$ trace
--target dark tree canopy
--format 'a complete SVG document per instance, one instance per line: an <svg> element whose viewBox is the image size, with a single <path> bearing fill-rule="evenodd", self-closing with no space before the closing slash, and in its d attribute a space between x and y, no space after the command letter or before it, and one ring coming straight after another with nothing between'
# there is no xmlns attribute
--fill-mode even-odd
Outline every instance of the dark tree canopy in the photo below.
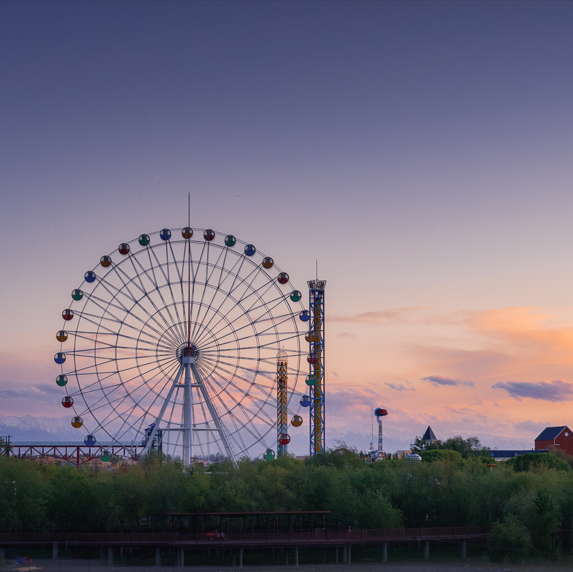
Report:
<svg viewBox="0 0 573 572"><path fill-rule="evenodd" d="M494 525L490 543L493 557L509 558L507 550L550 552L573 547L570 524L573 520L573 481L568 463L551 454L530 454L488 468L489 458L476 456L482 451L477 440L452 440L448 448L420 449L422 463L411 463L404 459L383 460L370 465L356 452L342 448L313 460L300 461L289 457L267 462L242 461L235 467L228 463L212 466L207 473L201 466L189 473L177 462L152 456L134 465L116 464L110 471L39 463L35 461L0 457L0 532L63 532L138 531L141 519L150 517L152 530L169 530L168 512L300 511L331 511L326 523L328 528L377 528Z"/></svg>

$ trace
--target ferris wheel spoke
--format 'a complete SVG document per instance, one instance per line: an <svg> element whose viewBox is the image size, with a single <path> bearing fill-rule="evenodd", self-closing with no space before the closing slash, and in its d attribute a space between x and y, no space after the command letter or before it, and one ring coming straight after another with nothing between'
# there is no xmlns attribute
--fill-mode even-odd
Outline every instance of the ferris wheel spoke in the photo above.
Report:
<svg viewBox="0 0 573 572"><path fill-rule="evenodd" d="M235 305L240 306L241 304L241 297L238 300L233 297L234 290L238 288L238 284L236 287L236 279L235 279L229 290L225 292L227 297L224 297L215 312L215 313L220 316L222 307L227 300L232 299L235 303ZM243 285L247 284L245 288L247 292L250 287L252 290L252 283L260 271L260 267L255 267L251 273L246 277L244 281L239 284ZM213 318L205 325L206 327L214 330L221 321L222 318L218 319L220 320L212 326L210 325ZM251 278L250 282L246 283L246 278L250 278ZM244 298L244 292L243 295Z"/></svg>
<svg viewBox="0 0 573 572"><path fill-rule="evenodd" d="M201 308L204 307L206 308L205 312L205 316L216 293L216 288L210 287L214 290L213 295L210 304L205 304L204 301L205 296L209 282L213 275L217 267L216 265L224 254L223 250L220 251L216 261L212 264L211 271L209 274L209 245L207 248L207 263L205 268L206 274L200 301L199 304L199 309L197 312L197 317L195 321L195 325L192 334L193 338L195 337L196 333L197 324L202 323L201 314Z"/></svg>
<svg viewBox="0 0 573 572"><path fill-rule="evenodd" d="M127 287L124 282L124 288L119 288L111 283L101 279L99 283L112 298L109 303L98 297L92 292L89 298L92 301L97 299L96 305L105 314L110 306L116 307L111 300L116 300L120 307L119 307L126 315L137 320L142 324L146 322L132 310L137 306L140 309L150 318L155 320L146 307L141 302L146 299L147 292L143 291L143 296L139 298L135 297L129 290L130 295L126 296L132 304L130 308L122 304L117 297L120 294L126 295L124 291ZM157 322L157 327L162 328L163 324ZM116 276L120 276L116 266ZM155 330L159 336L161 331Z"/></svg>
<svg viewBox="0 0 573 572"><path fill-rule="evenodd" d="M270 382L274 384L274 378L276 374L274 372L257 369L249 368L245 366L239 365L235 363L220 361L218 364L220 370L230 374L238 375L229 369L224 368L221 366L226 366L231 368L234 370L240 370L241 372L254 374L256 376L258 375L269 379ZM240 376L241 380L249 383L253 383L252 381L245 377ZM269 365L274 362L268 361ZM273 389L272 385L269 389ZM252 360L255 361L260 361L258 360Z"/></svg>
<svg viewBox="0 0 573 572"><path fill-rule="evenodd" d="M218 322L210 327L213 331L213 335L217 336L222 331L231 326L238 320L247 318L250 322L238 329L243 329L252 326L262 319L267 319L271 320L273 319L267 306L262 306L265 308L265 312L257 318L253 319L251 316L251 311L243 307L240 300L234 300L236 307L240 308L241 312L239 315L231 320L227 320L225 316L221 317ZM219 330L215 330L223 320L227 321L221 326ZM288 316L292 318L292 313ZM260 307L256 309L263 309Z"/></svg>
<svg viewBox="0 0 573 572"><path fill-rule="evenodd" d="M239 393L251 400L253 399L253 395L249 391L250 388L245 390L232 381L227 381L228 385L230 385ZM223 388L216 379L210 375L205 378L211 381L219 387ZM228 394L234 401L238 406L241 402L237 400L233 394ZM269 388L269 392L266 397L270 398L272 395L272 388ZM246 381L250 384L245 378L240 378L244 381ZM223 372L226 369L221 368ZM230 371L226 373L231 373ZM233 377L238 377L237 375Z"/></svg>
<svg viewBox="0 0 573 572"><path fill-rule="evenodd" d="M236 336L239 332L246 329L250 329L263 322L270 321L271 325L265 329L252 334L250 334L242 338L235 337L239 340L245 340L256 336L256 338L267 335L274 330L279 326L292 320L292 316L288 314L284 315L278 316L271 319L263 316L244 325L232 331L217 338L219 342L219 347L226 345L228 343L233 343L237 340L231 340L228 342L220 342L231 334ZM215 335L220 334L221 330L213 334ZM281 338L277 338L277 342L279 342ZM277 320L280 320L277 325ZM299 335L295 336L299 338Z"/></svg>
<svg viewBox="0 0 573 572"><path fill-rule="evenodd" d="M166 325L170 325L166 318L159 309L153 314L146 308L143 302L147 300L156 308L158 308L149 295L149 293L144 290L142 292L142 296L138 298L132 295L128 297L132 303L132 307L122 306L122 310L129 316L142 324L148 324L149 327L159 335L161 335L161 329ZM110 283L104 283L104 287L113 299L117 299L117 294L123 291L123 290ZM133 311L135 307L141 310L149 319L146 321ZM97 304L103 312L106 312L106 307ZM157 314L162 318L164 323L161 323L157 318ZM156 327L150 326L150 319L156 324Z"/></svg>
<svg viewBox="0 0 573 572"><path fill-rule="evenodd" d="M118 344L113 344L97 338L95 336L101 337L107 335L112 335L110 334L100 334L93 331L77 331L71 333L76 340L81 340L95 344L94 345L94 349L98 346L105 348L114 348ZM138 344L144 344L152 346L152 349L156 348L154 344L161 345L159 338L152 338L152 340L148 340L127 335L123 333L118 332L113 334L113 338L136 342L136 348Z"/></svg>
<svg viewBox="0 0 573 572"><path fill-rule="evenodd" d="M153 287L153 291L157 291L160 287L155 277L154 270L154 266L152 274L149 271L149 269L145 268L137 258L133 257L131 258L133 265L134 269L137 273L135 262L140 266L140 272L136 274L138 275L141 285L142 290L144 294L145 299L149 301L155 311L154 315L159 315L161 314L160 309L155 302L150 294L146 289L141 278L142 275L146 277L150 282ZM151 260L152 259L148 251L148 257L150 261L150 264L152 264ZM166 324L169 324L162 315L161 316ZM149 246L145 248L149 251Z"/></svg>
<svg viewBox="0 0 573 572"><path fill-rule="evenodd" d="M98 371L98 381L93 383L99 383L100 381L99 375L104 375L108 377L119 373L119 369L116 369L109 372L101 371L97 370L107 363L111 363L117 360L108 358L99 363L92 365L86 366L82 368L77 368L67 373L67 375L94 375L94 370ZM129 371L134 370L138 368L138 366L133 366L128 368L125 368L121 371ZM156 363L153 368L160 368Z"/></svg>
<svg viewBox="0 0 573 572"><path fill-rule="evenodd" d="M140 291L141 294L145 294L145 290L141 290L138 285L131 276L127 274L120 264L113 264L112 268L115 275L122 284L120 288L114 285L111 281L106 283L117 292L115 299L119 296L124 296L133 303L137 303L140 296L136 296L131 290L131 286Z"/></svg>
<svg viewBox="0 0 573 572"><path fill-rule="evenodd" d="M102 389L103 387L104 392L110 389L115 390L115 388L124 387L125 384L138 379L139 375L148 375L155 370L160 370L159 366L155 365L151 368L144 372L139 369L133 377L117 384L103 386L103 382L112 377L118 375L118 370L109 373L104 377L84 387L81 391L82 394L86 394L97 389Z"/></svg>
<svg viewBox="0 0 573 572"><path fill-rule="evenodd" d="M112 408L104 420L104 422L113 422L117 419L123 419L123 416L126 415L126 411L118 412L116 408L118 405L122 405L124 401L130 399L133 403L127 411L132 411L140 406L140 403L143 397L138 401L134 400L131 392L126 392L126 393L110 400L109 397L109 393L104 394L107 402L97 407L91 407L89 411L92 411L109 406ZM169 380L165 381L165 377L158 380L153 389L164 381L163 386L157 395L161 394L165 387L169 382ZM147 395L154 390L148 388Z"/></svg>
<svg viewBox="0 0 573 572"><path fill-rule="evenodd" d="M157 292L160 297L163 307L166 311L168 315L171 322L171 325L175 325L176 322L170 311L169 307L166 302L163 296L162 288L157 287L155 291ZM166 283L170 287L169 279L164 270L162 265L157 256L153 248L148 250L155 260L157 267L160 271ZM155 268L152 264L154 279L156 280L155 272ZM171 292L171 293L173 297L173 293Z"/></svg>
<svg viewBox="0 0 573 572"><path fill-rule="evenodd" d="M131 410L139 409L143 411L145 416L146 410L141 404L144 400L148 398L152 393L156 396L153 400L153 404L156 401L170 381L170 375L166 378L160 378L157 382L152 388L150 384L146 384L146 390L144 394L140 396L138 400L135 400L132 392L125 396L124 401L129 397L133 402ZM158 385L162 385L161 389L157 393L155 389ZM178 368L178 364L173 365L173 369Z"/></svg>
<svg viewBox="0 0 573 572"><path fill-rule="evenodd" d="M129 313L128 307L120 303L107 302L100 297L93 293L86 296L87 300L99 308L102 312L106 312L108 308L112 308L120 312Z"/></svg>
<svg viewBox="0 0 573 572"><path fill-rule="evenodd" d="M189 307L189 301L186 300L184 286L185 263L189 258L187 270L188 279L189 283L187 284L188 296L190 299L190 279L191 267L190 263L191 253L191 246L190 239L185 241L182 259L182 267L180 277L181 303L184 325L183 329L187 331L190 322ZM186 331L185 340L188 342L189 333ZM173 252L173 256L175 259L175 255Z"/></svg>
<svg viewBox="0 0 573 572"><path fill-rule="evenodd" d="M205 313L203 320L206 318L207 312L211 309L214 298L217 294L218 286L210 285L210 283L217 269L219 272L219 280L218 282L220 285L223 266L219 267L218 264L223 256L223 265L225 261L228 249L220 250L216 260L212 263L209 263L209 251L210 253L209 245L207 245L207 258L205 266L205 281L203 284L203 289L199 309L197 316L196 324L201 323L201 308L205 307ZM213 292L210 303L205 303L204 300L208 285Z"/></svg>
<svg viewBox="0 0 573 572"><path fill-rule="evenodd" d="M244 389L233 383L233 387L238 393L250 400L260 401L262 407L268 406L271 401L272 401L274 388L273 386L266 386L260 383L252 383L248 389ZM213 377L210 377L213 383L222 390L224 389L223 384ZM254 390L256 390L261 394L258 397Z"/></svg>
<svg viewBox="0 0 573 572"><path fill-rule="evenodd" d="M196 262L195 269L193 266L193 260L190 255L189 262L192 276L191 295L189 303L189 321L193 321L194 319L195 290L196 286L197 278L200 268L201 261L202 261L205 250L205 243L203 243L200 254L199 258ZM194 335L194 329L193 331L191 335Z"/></svg>
<svg viewBox="0 0 573 572"><path fill-rule="evenodd" d="M229 440L233 440L241 448L246 449L246 445L243 440L240 430L240 428L243 424L239 420L227 406L223 400L218 396L214 397L220 402L226 412L230 422L231 422L235 429L235 431L233 432L228 431L228 436ZM215 408L216 406L214 403L213 405ZM236 439L238 435L239 440Z"/></svg>
<svg viewBox="0 0 573 572"><path fill-rule="evenodd" d="M148 269L143 266L139 260L139 258L130 252L128 256L128 260L130 261L135 277L139 283L138 289L145 297L148 293L147 289L144 285L142 277L144 276L153 284L152 280L148 277ZM158 285L154 284L154 288ZM139 269L136 267L139 266Z"/></svg>
<svg viewBox="0 0 573 572"><path fill-rule="evenodd" d="M174 294L172 286L173 282L170 274L171 264L169 261L169 253L173 253L172 245L170 241L166 241L170 244L166 244L166 263L167 283L171 297L172 301L172 305L174 309L179 330L181 330L182 320L181 316L179 314L178 303ZM178 279L175 283L181 283L181 278L175 257L173 255L173 263L175 267Z"/></svg>
<svg viewBox="0 0 573 572"><path fill-rule="evenodd" d="M245 258L241 257L238 262L238 267L237 271L233 273L232 271L236 267L237 263L233 266L232 270L228 271L227 277L233 277L233 282L229 291L225 291L225 295L222 300L218 307L213 309L214 311L213 315L220 315L222 306L225 302L226 297L230 295L229 293L233 290L235 284L244 263L244 259ZM213 318L213 317L204 325L205 329L210 328L210 324ZM217 289L220 290L221 280ZM227 279L225 278L223 282Z"/></svg>
<svg viewBox="0 0 573 572"><path fill-rule="evenodd" d="M171 351L172 347L159 342L155 346L149 347L139 347L139 343L144 344L152 344L152 342L141 341L130 339L136 344L134 345L112 344L101 340L91 340L90 338L82 336L78 336L79 339L85 339L94 342L94 347L79 348L68 355L82 356L91 355L99 351L118 351L122 352L131 351L133 352L132 357L135 357L136 353L157 352L160 356L162 351L167 352Z"/></svg>
<svg viewBox="0 0 573 572"><path fill-rule="evenodd" d="M244 426L248 429L247 430L255 439L260 440L262 437L257 428L255 424L249 424ZM220 398L220 393L216 393L216 397L223 405L226 410L229 417L234 420L239 420L232 410L228 408L224 401ZM243 413L247 412L251 415L250 419L252 419L255 415L246 408L242 403L235 400L236 406L241 409ZM273 420L269 418L269 422L270 422L272 426ZM246 417L249 418L248 414Z"/></svg>
<svg viewBox="0 0 573 572"><path fill-rule="evenodd" d="M99 316L83 311L77 313L79 318L85 319L89 323L98 328L98 332L95 332L96 336L99 332L99 329L103 329L107 334L117 335L117 331L112 328L113 324L121 325L137 334L141 331L136 329L133 325L123 322L114 316L110 318L105 315L103 316ZM155 332L158 334L159 340L159 332Z"/></svg>
<svg viewBox="0 0 573 572"><path fill-rule="evenodd" d="M179 363L173 365L173 367L170 371L169 375L165 378L166 382L165 383L160 391L156 393L156 396L152 402L145 411L142 417L142 423L150 414L151 408L156 405L156 402L161 398L161 394L170 383L174 383L175 376L173 376L174 372L180 368ZM172 406L172 408L175 407L175 399ZM140 427L141 430L141 424Z"/></svg>

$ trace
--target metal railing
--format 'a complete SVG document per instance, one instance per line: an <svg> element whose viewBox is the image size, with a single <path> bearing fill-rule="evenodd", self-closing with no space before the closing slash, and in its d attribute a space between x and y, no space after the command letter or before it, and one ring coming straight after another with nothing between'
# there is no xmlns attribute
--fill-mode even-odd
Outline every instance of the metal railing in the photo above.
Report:
<svg viewBox="0 0 573 572"><path fill-rule="evenodd" d="M217 537L199 533L172 532L126 533L0 533L0 545L64 543L83 545L152 545L206 546L219 544L234 545L299 545L312 544L316 545L357 544L372 542L395 542L415 540L477 539L486 538L490 531L489 527L476 526L474 527L448 527L348 530L292 532L252 532L221 534Z"/></svg>

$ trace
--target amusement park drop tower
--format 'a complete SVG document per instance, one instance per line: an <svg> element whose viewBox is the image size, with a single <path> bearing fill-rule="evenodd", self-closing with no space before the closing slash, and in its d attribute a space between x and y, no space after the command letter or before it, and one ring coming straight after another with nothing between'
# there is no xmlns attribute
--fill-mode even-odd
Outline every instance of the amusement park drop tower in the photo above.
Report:
<svg viewBox="0 0 573 572"><path fill-rule="evenodd" d="M309 343L310 349L308 360L310 367L309 383L310 389L310 456L312 457L325 452L325 356L324 305L324 292L326 281L317 279L308 281L309 293L309 305L310 323L309 332L306 339Z"/></svg>

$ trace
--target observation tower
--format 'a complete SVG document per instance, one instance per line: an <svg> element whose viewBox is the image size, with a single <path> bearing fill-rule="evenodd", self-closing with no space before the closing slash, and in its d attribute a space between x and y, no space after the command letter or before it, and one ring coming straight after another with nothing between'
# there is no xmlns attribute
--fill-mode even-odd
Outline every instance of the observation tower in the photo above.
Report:
<svg viewBox="0 0 573 572"><path fill-rule="evenodd" d="M309 375L306 382L310 389L310 457L325 453L325 348L324 301L326 281L317 279L308 281L309 293L309 331L305 339L309 342L309 354L307 359L309 363Z"/></svg>
<svg viewBox="0 0 573 572"><path fill-rule="evenodd" d="M378 450L377 455L378 459L384 458L383 445L383 431L382 420L384 416L388 415L387 409L383 408L377 408L374 412L375 416L376 416L379 427L378 436Z"/></svg>

